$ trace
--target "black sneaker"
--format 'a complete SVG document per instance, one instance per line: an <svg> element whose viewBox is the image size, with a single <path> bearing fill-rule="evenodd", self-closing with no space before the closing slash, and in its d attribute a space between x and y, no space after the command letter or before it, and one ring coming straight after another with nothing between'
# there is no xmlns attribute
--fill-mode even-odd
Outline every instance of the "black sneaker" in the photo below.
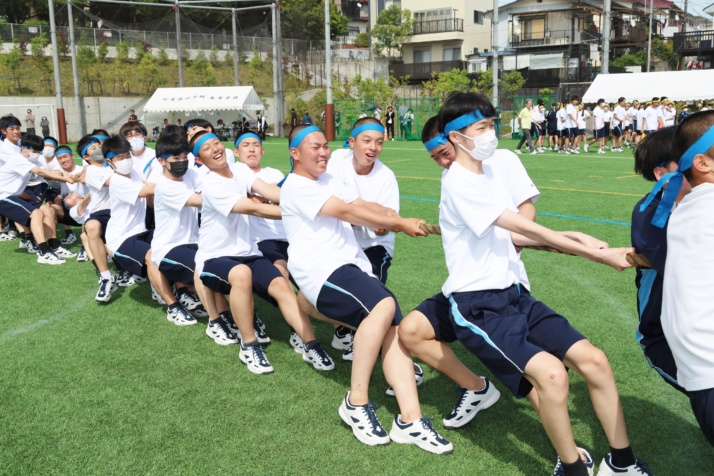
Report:
<svg viewBox="0 0 714 476"><path fill-rule="evenodd" d="M303 354L303 360L312 364L315 369L325 371L333 370L335 366L334 362L325 349L318 341L308 349L305 345L302 356Z"/></svg>

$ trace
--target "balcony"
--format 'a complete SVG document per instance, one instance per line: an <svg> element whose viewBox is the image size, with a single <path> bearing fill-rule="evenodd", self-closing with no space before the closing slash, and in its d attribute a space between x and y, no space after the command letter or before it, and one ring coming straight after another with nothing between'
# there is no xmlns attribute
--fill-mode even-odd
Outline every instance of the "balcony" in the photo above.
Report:
<svg viewBox="0 0 714 476"><path fill-rule="evenodd" d="M466 69L466 62L457 60L455 61L429 62L425 63L412 63L408 64L400 63L390 63L389 68L395 78L401 78L409 76L410 80L419 82L431 79L433 72L437 74L450 71L454 69Z"/></svg>
<svg viewBox="0 0 714 476"><path fill-rule="evenodd" d="M580 43L586 41L599 41L601 34L583 30L547 30L544 32L520 33L521 34L512 33L510 43L512 47L519 48L566 45L573 43Z"/></svg>
<svg viewBox="0 0 714 476"><path fill-rule="evenodd" d="M675 33L673 39L673 50L683 56L709 56L714 55L714 30L690 31L689 32L679 33Z"/></svg>
<svg viewBox="0 0 714 476"><path fill-rule="evenodd" d="M368 21L367 7L367 3L365 2L360 5L358 1L344 0L341 3L341 7L342 13L346 16L351 20L356 21Z"/></svg>
<svg viewBox="0 0 714 476"><path fill-rule="evenodd" d="M643 29L638 27L634 27L626 23L620 23L612 29L610 39L611 37L611 42L616 43L641 44L646 41L646 31Z"/></svg>
<svg viewBox="0 0 714 476"><path fill-rule="evenodd" d="M442 20L416 21L413 24L413 35L440 33L449 32L463 32L463 19L446 19Z"/></svg>

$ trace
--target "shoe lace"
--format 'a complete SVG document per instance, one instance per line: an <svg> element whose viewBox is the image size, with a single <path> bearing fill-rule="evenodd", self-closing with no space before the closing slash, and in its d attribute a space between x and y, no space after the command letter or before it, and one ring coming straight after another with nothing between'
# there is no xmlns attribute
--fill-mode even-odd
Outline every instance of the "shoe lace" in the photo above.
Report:
<svg viewBox="0 0 714 476"><path fill-rule="evenodd" d="M420 421L423 428L425 430L430 433L435 437L439 438L439 435L435 429L433 427L432 423L431 423L433 419L428 417L423 417Z"/></svg>
<svg viewBox="0 0 714 476"><path fill-rule="evenodd" d="M650 475L652 474L649 469L647 463L641 460L636 460L635 465L637 471L645 475Z"/></svg>
<svg viewBox="0 0 714 476"><path fill-rule="evenodd" d="M369 403L362 408L369 421L371 428L381 428L381 424L379 421L375 412L379 407L379 405L368 402Z"/></svg>
<svg viewBox="0 0 714 476"><path fill-rule="evenodd" d="M459 395L458 401L457 402L454 408L454 413L455 413L460 410L461 406L464 404L467 391L467 390L468 389L459 387L458 389Z"/></svg>
<svg viewBox="0 0 714 476"><path fill-rule="evenodd" d="M328 363L332 360L331 359L322 345L318 343L313 347L311 349L318 357L323 363Z"/></svg>
<svg viewBox="0 0 714 476"><path fill-rule="evenodd" d="M215 321L211 321L211 324L217 326L218 330L223 334L223 336L227 338L234 337L232 332L229 327L227 323L223 318L220 318Z"/></svg>
<svg viewBox="0 0 714 476"><path fill-rule="evenodd" d="M266 355L261 345L256 345L253 349L255 360L261 365L268 365L268 363Z"/></svg>

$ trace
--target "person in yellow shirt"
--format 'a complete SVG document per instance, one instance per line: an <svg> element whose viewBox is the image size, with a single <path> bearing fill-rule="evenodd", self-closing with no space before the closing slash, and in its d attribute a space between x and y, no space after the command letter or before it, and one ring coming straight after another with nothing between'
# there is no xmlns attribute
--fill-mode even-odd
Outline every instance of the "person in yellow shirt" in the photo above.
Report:
<svg viewBox="0 0 714 476"><path fill-rule="evenodd" d="M523 132L523 135L515 150L516 153L521 154L521 148L525 141L530 151L531 154L537 154L533 147L531 133L532 116L533 100L528 99L524 108L520 112L518 116L519 124Z"/></svg>

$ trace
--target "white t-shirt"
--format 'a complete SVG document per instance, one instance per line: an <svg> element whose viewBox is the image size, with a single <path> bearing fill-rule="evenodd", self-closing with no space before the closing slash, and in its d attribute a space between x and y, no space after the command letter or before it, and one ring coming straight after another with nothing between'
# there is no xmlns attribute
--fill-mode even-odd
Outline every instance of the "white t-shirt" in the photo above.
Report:
<svg viewBox="0 0 714 476"><path fill-rule="evenodd" d="M333 155L328 163L327 172L337 179L356 191L357 195L365 201L377 203L399 213L399 190L397 181L393 172L380 161L376 159L372 171L366 175L358 175L355 170L353 162L354 154L350 149L348 153L336 158ZM360 246L364 250L376 246L383 246L391 257L394 257L395 237L391 232L384 236L377 236L373 230L368 227L353 226L353 230Z"/></svg>
<svg viewBox="0 0 714 476"><path fill-rule="evenodd" d="M624 107L619 105L615 107L612 120L612 128L617 127L620 123L625 121L625 118L627 113Z"/></svg>
<svg viewBox="0 0 714 476"><path fill-rule="evenodd" d="M613 116L613 112L609 110L607 111L603 111L604 121L606 123L611 123ZM611 126L612 128L612 123Z"/></svg>
<svg viewBox="0 0 714 476"><path fill-rule="evenodd" d="M714 388L714 302L711 298L711 293L714 288L714 254L710 253L714 242L714 214L710 212L714 206L714 184L704 183L693 188L690 194L684 197L670 217L667 232L667 265L665 270L661 321L664 333L677 365L677 380L688 392Z"/></svg>
<svg viewBox="0 0 714 476"><path fill-rule="evenodd" d="M146 199L138 196L144 185L142 178L133 168L128 177L114 173L108 186L110 201L111 217L107 225L106 236L106 246L113 254L127 238L146 231L145 221L146 211Z"/></svg>
<svg viewBox="0 0 714 476"><path fill-rule="evenodd" d="M655 131L659 128L659 124L657 118L659 115L658 110L652 107L653 106L648 106L645 110L644 117L646 121L645 127L645 131Z"/></svg>
<svg viewBox="0 0 714 476"><path fill-rule="evenodd" d="M0 142L0 167L10 158L14 157L21 154L21 146L13 144L10 140L6 139Z"/></svg>
<svg viewBox="0 0 714 476"><path fill-rule="evenodd" d="M627 126L633 123L636 119L637 115L637 110L633 107L629 107L631 108L627 109L626 114L625 126Z"/></svg>
<svg viewBox="0 0 714 476"><path fill-rule="evenodd" d="M557 129L558 131L562 130L566 128L566 118L567 114L566 113L566 109L560 108L556 114L557 120Z"/></svg>
<svg viewBox="0 0 714 476"><path fill-rule="evenodd" d="M567 104L566 107L566 116L565 127L568 128L574 128L576 127L576 123L574 122L572 118L576 116L577 112L577 111L576 107L571 104Z"/></svg>
<svg viewBox="0 0 714 476"><path fill-rule="evenodd" d="M199 230L199 249L196 255L196 268L200 273L206 260L224 256L240 256L245 257L262 255L251 235L248 216L231 212L234 206L240 198L246 197L252 191L252 185L257 178L245 164L227 162L233 175L230 179L212 172L204 176L201 182L202 196L201 226Z"/></svg>
<svg viewBox="0 0 714 476"><path fill-rule="evenodd" d="M176 246L194 243L198 243L198 208L185 205L189 198L195 193L201 191L197 178L196 172L189 168L181 181L171 180L162 175L156 182L154 197L155 229L151 244L152 252L152 260L157 267L168 252Z"/></svg>
<svg viewBox="0 0 714 476"><path fill-rule="evenodd" d="M7 156L5 162L0 168L0 199L20 194L24 191L31 176L30 170L38 165L30 161L20 154L12 156Z"/></svg>
<svg viewBox="0 0 714 476"><path fill-rule="evenodd" d="M593 111L594 123L595 130L598 130L604 128L605 124L604 125L605 119L605 114L603 109L599 107L595 107Z"/></svg>
<svg viewBox="0 0 714 476"><path fill-rule="evenodd" d="M316 181L292 173L282 186L280 206L284 225L289 244L289 256L288 269L309 302L315 305L321 288L332 273L341 266L353 264L372 277L371 264L359 245L349 223L338 219L319 215L320 210L333 195L349 204L359 197L345 187L329 173L323 173Z"/></svg>
<svg viewBox="0 0 714 476"><path fill-rule="evenodd" d="M264 240L274 240L287 241L285 231L281 220L274 220L253 216L249 216L250 229L253 240L257 243ZM276 184L283 180L284 176L282 172L274 168L264 167L258 172L253 172L255 177L267 183Z"/></svg>
<svg viewBox="0 0 714 476"><path fill-rule="evenodd" d="M578 120L577 127L580 129L585 130L586 128L586 119L592 116L591 115L587 110L584 109L578 112Z"/></svg>
<svg viewBox="0 0 714 476"><path fill-rule="evenodd" d="M163 174L163 169L162 167L156 158L155 150L147 146L141 155L137 156L132 154L132 168L146 181L155 183L159 176Z"/></svg>
<svg viewBox="0 0 714 476"><path fill-rule="evenodd" d="M486 164L482 165L484 174L480 175L469 171L454 161L442 182L440 210L440 223L442 234L442 239L449 275L442 288L442 293L449 297L452 293L496 289L505 289L518 282L518 262L515 249L508 231L492 224L506 209L517 212L504 181L494 175L493 170Z"/></svg>
<svg viewBox="0 0 714 476"><path fill-rule="evenodd" d="M641 107L641 108L637 110L636 116L637 120L637 126L640 131L644 130L644 125L645 109Z"/></svg>
<svg viewBox="0 0 714 476"><path fill-rule="evenodd" d="M675 121L675 116L676 112L673 110L669 108L664 108L663 111L663 115L664 125L667 126L673 126Z"/></svg>
<svg viewBox="0 0 714 476"><path fill-rule="evenodd" d="M89 192L91 196L87 212L92 213L110 208L109 189L104 185L109 178L114 176L112 167L104 167L92 164L87 167L85 175L85 181Z"/></svg>
<svg viewBox="0 0 714 476"><path fill-rule="evenodd" d="M60 194L63 198L72 193L75 193L82 197L86 196L88 192L89 193L87 185L80 182L72 183L60 182ZM80 175L83 169L84 168L75 164L72 171L68 172L61 168L61 165L58 170L76 176Z"/></svg>

